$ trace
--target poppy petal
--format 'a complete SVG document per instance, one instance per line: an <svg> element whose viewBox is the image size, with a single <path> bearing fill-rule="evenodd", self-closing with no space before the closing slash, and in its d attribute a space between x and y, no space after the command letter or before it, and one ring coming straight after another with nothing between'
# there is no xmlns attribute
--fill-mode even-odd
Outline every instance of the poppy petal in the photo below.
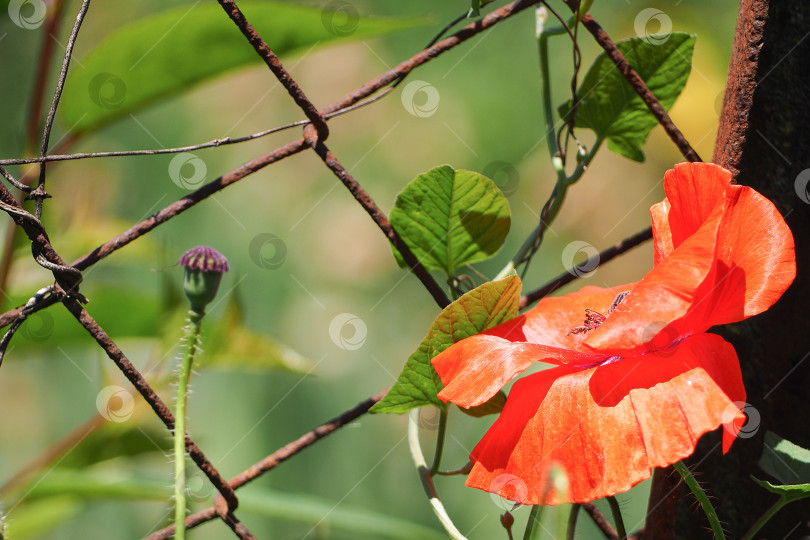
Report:
<svg viewBox="0 0 810 540"><path fill-rule="evenodd" d="M652 342L657 335L666 329L671 343L681 337L706 331L713 325L693 317L687 321L682 320L693 305L700 301L698 291L711 272L715 261L715 244L722 214L717 210L712 217L637 283L630 293L611 315L595 330L587 334L584 344L593 350L610 355L624 356L653 350Z"/></svg>
<svg viewBox="0 0 810 540"><path fill-rule="evenodd" d="M587 286L578 291L561 296L544 298L533 308L518 317L482 333L501 337L512 342L528 342L588 353L593 352L581 344L587 334L572 334L570 330L583 324L586 316L586 309L591 309L606 315L613 301L619 293L631 290L635 283L609 288Z"/></svg>
<svg viewBox="0 0 810 540"><path fill-rule="evenodd" d="M742 320L765 311L777 301L794 280L796 273L794 241L792 233L779 212L769 200L751 188L740 186L730 186L727 193L730 210L723 216L718 233L717 256L718 263L711 280L707 280L699 294L705 299L703 308L709 313L702 316L715 324L725 324Z"/></svg>
<svg viewBox="0 0 810 540"><path fill-rule="evenodd" d="M658 264L706 222L718 206L725 204L725 191L732 179L731 173L720 166L710 163L681 163L665 173L664 180L665 199L651 208L651 214L653 226L655 255L654 264Z"/></svg>
<svg viewBox="0 0 810 540"><path fill-rule="evenodd" d="M513 343L500 337L482 334L478 334L465 339L455 344L432 359L432 363L445 387L437 395L445 402L450 401L466 409L484 403L493 396L510 380L536 362L559 364L565 363L592 364L602 359L603 355L596 355L531 343Z"/></svg>
<svg viewBox="0 0 810 540"><path fill-rule="evenodd" d="M737 405L746 399L737 357L732 346L717 335L701 334L683 341L671 350L623 359L594 368L579 370L571 366L562 366L524 377L513 386L503 412L470 455L474 464L466 485L497 494L523 504L553 504L588 501L625 491L650 476L652 468L666 466L692 454L699 436L724 424L737 426L743 417ZM565 493L545 489L549 481L549 469L554 463L566 470L570 489ZM737 431L732 427L725 450Z"/></svg>
<svg viewBox="0 0 810 540"><path fill-rule="evenodd" d="M666 199L651 209L655 236L656 266L637 286L612 315L595 331L589 334L584 344L597 351L615 355L651 350L688 335L703 332L713 326L739 321L762 312L775 303L792 282L796 274L793 236L783 218L769 200L751 188L729 184L732 175L718 166L709 164L680 164L665 176Z"/></svg>
<svg viewBox="0 0 810 540"><path fill-rule="evenodd" d="M713 163L681 163L666 172L664 178L664 188L670 207L668 218L672 235L672 244L675 249L687 239L698 231L710 218L719 206L726 204L726 190L731 182L732 176L729 171Z"/></svg>

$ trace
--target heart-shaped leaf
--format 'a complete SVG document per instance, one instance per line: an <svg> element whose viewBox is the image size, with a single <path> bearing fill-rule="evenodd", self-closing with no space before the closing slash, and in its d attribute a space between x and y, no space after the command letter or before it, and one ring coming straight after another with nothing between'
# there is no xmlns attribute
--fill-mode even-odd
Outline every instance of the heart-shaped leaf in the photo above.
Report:
<svg viewBox="0 0 810 540"><path fill-rule="evenodd" d="M592 129L599 136L607 139L608 148L623 156L636 161L644 161L645 157L641 149L651 130L659 123L606 54L602 53L597 58L588 71L577 92L578 100L574 126ZM696 39L693 35L676 32L671 34L636 37L618 42L617 46L629 63L637 72L665 109L669 110L685 86L691 70L692 56ZM558 108L561 117L566 119L572 108L570 100Z"/></svg>
<svg viewBox="0 0 810 540"><path fill-rule="evenodd" d="M427 335L417 349L409 358L400 376L385 397L371 409L371 413L403 413L414 408L426 405L445 406L435 395L444 387L430 360L456 342L495 326L517 316L521 285L520 279L514 274L499 281L486 283L468 292L445 308L434 321ZM498 412L499 399L494 398L489 406L477 409L478 415Z"/></svg>
<svg viewBox="0 0 810 540"><path fill-rule="evenodd" d="M420 175L407 185L397 198L390 216L391 224L417 258L428 270L441 268L450 278L457 267L489 258L499 250L505 239L510 227L510 215L507 200L491 179L474 172L454 169L445 164Z"/></svg>

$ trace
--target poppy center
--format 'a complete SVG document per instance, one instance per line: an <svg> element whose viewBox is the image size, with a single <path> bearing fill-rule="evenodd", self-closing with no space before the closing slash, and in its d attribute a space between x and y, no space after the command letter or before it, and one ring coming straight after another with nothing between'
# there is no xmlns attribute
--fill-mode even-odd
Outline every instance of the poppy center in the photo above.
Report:
<svg viewBox="0 0 810 540"><path fill-rule="evenodd" d="M616 296L608 310L607 315L604 315L597 311L589 308L585 308L585 319L583 325L572 328L566 334L567 336L573 334L586 333L599 327L627 296L631 291L624 291Z"/></svg>

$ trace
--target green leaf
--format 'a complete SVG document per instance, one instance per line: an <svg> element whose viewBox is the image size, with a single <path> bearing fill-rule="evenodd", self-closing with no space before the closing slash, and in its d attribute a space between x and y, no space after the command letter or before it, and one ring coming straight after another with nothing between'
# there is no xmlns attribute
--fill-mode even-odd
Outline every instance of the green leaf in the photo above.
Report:
<svg viewBox="0 0 810 540"><path fill-rule="evenodd" d="M277 519L325 526L375 538L440 540L447 537L433 529L390 516L341 504L336 506L335 501L304 494L282 492L253 487L239 492L240 510L244 512ZM41 511L63 499L73 501L74 505L80 505L82 499L100 498L106 500L116 499L131 500L164 501L172 496L172 488L165 478L150 478L121 471L120 466L113 470L95 468L72 470L57 469L43 476L31 489L29 496L15 511L12 532L18 533L17 517L28 513L27 509L36 509ZM215 491L206 478L202 493L212 496ZM206 504L210 503L210 496L200 497L196 501Z"/></svg>
<svg viewBox="0 0 810 540"><path fill-rule="evenodd" d="M454 343L493 327L517 316L521 285L520 279L514 274L499 281L486 283L468 292L445 308L433 322L427 335L417 349L408 359L402 372L391 389L383 399L369 411L373 413L404 413L411 409L426 405L445 406L436 396L443 386L430 361L434 357Z"/></svg>
<svg viewBox="0 0 810 540"><path fill-rule="evenodd" d="M641 149L651 131L658 123L654 116L607 56L604 52L596 59L583 80L577 93L579 100L576 111L575 126L592 129L600 138L606 138L610 150L635 161L644 161L645 157ZM684 33L676 32L667 35L636 37L618 42L617 46L629 63L638 73L665 109L669 110L683 89L689 76L696 36ZM558 108L561 117L566 119L572 107L570 100Z"/></svg>
<svg viewBox="0 0 810 540"><path fill-rule="evenodd" d="M9 517L6 534L0 538L12 538L16 540L23 540L31 538L43 538L46 533L77 516L82 511L84 504L74 496L51 497L45 500L28 502L15 508Z"/></svg>
<svg viewBox="0 0 810 540"><path fill-rule="evenodd" d="M770 491L783 497L784 502L787 503L810 497L810 484L782 485L774 485L767 481L760 480L752 476L751 477L752 480L762 487Z"/></svg>
<svg viewBox="0 0 810 540"><path fill-rule="evenodd" d="M166 10L138 21L113 32L78 62L83 68L73 68L68 77L60 106L61 118L74 134L90 131L128 114L162 98L184 92L205 80L226 72L249 65L259 65L262 61L236 26L216 3L206 2ZM354 8L330 12L319 8L296 5L284 2L246 2L239 2L240 9L278 56L350 35L353 39L362 38L415 26L417 19L360 18Z"/></svg>
<svg viewBox="0 0 810 540"><path fill-rule="evenodd" d="M370 538L384 538L402 540L442 540L447 538L446 534L419 524L403 520L395 517L341 504L336 505L334 501L304 494L279 492L266 489L253 489L239 494L240 511L257 514L261 516L318 525L319 529L323 527L347 531L355 536L361 535Z"/></svg>
<svg viewBox="0 0 810 540"><path fill-rule="evenodd" d="M469 18L476 17L480 16L480 9L482 4L481 0L470 0L470 9L467 16Z"/></svg>
<svg viewBox="0 0 810 540"><path fill-rule="evenodd" d="M790 485L810 483L810 451L782 438L773 432L767 431L765 436L763 453L758 463L763 470L778 480L783 484Z"/></svg>
<svg viewBox="0 0 810 540"><path fill-rule="evenodd" d="M510 227L510 215L507 200L491 180L477 173L463 170L456 170L445 164L422 174L409 183L398 196L390 215L391 224L417 258L428 270L441 269L450 277L459 266L489 258L499 250L505 239Z"/></svg>

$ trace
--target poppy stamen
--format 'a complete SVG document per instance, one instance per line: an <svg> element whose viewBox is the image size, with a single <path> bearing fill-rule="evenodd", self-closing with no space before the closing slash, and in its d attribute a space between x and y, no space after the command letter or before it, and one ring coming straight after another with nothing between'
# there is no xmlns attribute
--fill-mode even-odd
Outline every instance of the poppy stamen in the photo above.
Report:
<svg viewBox="0 0 810 540"><path fill-rule="evenodd" d="M568 331L566 335L584 333L598 328L626 297L631 291L624 291L616 296L609 309L606 316L592 309L588 308L585 309L585 319L583 325L575 327Z"/></svg>

